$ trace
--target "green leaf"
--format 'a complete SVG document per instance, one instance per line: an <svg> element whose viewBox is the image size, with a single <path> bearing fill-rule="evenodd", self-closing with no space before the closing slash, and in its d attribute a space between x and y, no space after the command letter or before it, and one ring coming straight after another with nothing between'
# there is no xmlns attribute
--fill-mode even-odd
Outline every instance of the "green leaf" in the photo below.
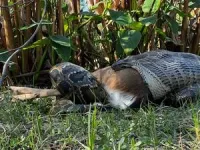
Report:
<svg viewBox="0 0 200 150"><path fill-rule="evenodd" d="M181 10L175 6L170 6L169 9L170 10L165 12L166 14L172 11L174 11L180 15L182 17L186 16L186 14Z"/></svg>
<svg viewBox="0 0 200 150"><path fill-rule="evenodd" d="M133 22L127 26L133 30L141 31L141 29L142 29L144 25L140 22L134 22L136 21Z"/></svg>
<svg viewBox="0 0 200 150"><path fill-rule="evenodd" d="M78 17L74 12L73 14L67 15L66 20L67 18L68 22L71 22L78 19Z"/></svg>
<svg viewBox="0 0 200 150"><path fill-rule="evenodd" d="M152 24L155 24L157 20L157 18L154 14L153 16L151 16L144 18L142 17L138 19L140 19L140 23L141 22L146 26L148 26Z"/></svg>
<svg viewBox="0 0 200 150"><path fill-rule="evenodd" d="M4 62L2 63L6 62L6 60L10 57L10 53L6 50L2 50L1 48L0 52L1 50L0 57L0 62Z"/></svg>
<svg viewBox="0 0 200 150"><path fill-rule="evenodd" d="M66 61L70 61L69 60L71 56L71 48L70 47L66 47L62 45L60 45L54 42L52 42L52 46L53 48L56 52L61 59L62 57L62 60Z"/></svg>
<svg viewBox="0 0 200 150"><path fill-rule="evenodd" d="M24 48L22 49L25 50L30 49L38 47L42 47L46 45L50 44L50 42L49 38L46 38L39 40L35 42L31 45Z"/></svg>
<svg viewBox="0 0 200 150"><path fill-rule="evenodd" d="M157 33L158 34L163 38L165 39L167 37L165 32L161 31L163 30L159 28L155 28L157 29L155 30Z"/></svg>
<svg viewBox="0 0 200 150"><path fill-rule="evenodd" d="M178 34L179 26L179 24L175 21L177 20L175 20L169 16L167 15L165 15L165 17L167 21L168 22L171 29L174 34Z"/></svg>
<svg viewBox="0 0 200 150"><path fill-rule="evenodd" d="M66 36L57 35L52 36L48 37L54 42L58 44L63 46L70 47L71 46L70 41L70 39L65 37Z"/></svg>
<svg viewBox="0 0 200 150"><path fill-rule="evenodd" d="M34 24L28 25L30 26L25 26L20 28L21 31L29 29L37 25L35 22Z"/></svg>
<svg viewBox="0 0 200 150"><path fill-rule="evenodd" d="M64 19L64 31L66 32L69 28L68 20L66 19Z"/></svg>
<svg viewBox="0 0 200 150"><path fill-rule="evenodd" d="M119 39L118 38L116 45L116 54L118 58L123 58L124 55L124 51L122 47Z"/></svg>
<svg viewBox="0 0 200 150"><path fill-rule="evenodd" d="M21 27L20 29L21 31L26 30L38 25L40 23L35 22L34 23L28 26ZM49 25L53 23L47 20L43 20L41 24L42 25Z"/></svg>
<svg viewBox="0 0 200 150"><path fill-rule="evenodd" d="M189 3L189 7L192 8L199 8L200 6L200 0L191 0Z"/></svg>
<svg viewBox="0 0 200 150"><path fill-rule="evenodd" d="M124 50L124 51L126 54L130 54L138 45L140 41L142 36L140 32L139 31L131 30L127 31L129 30L121 30L119 33L120 41L121 45Z"/></svg>
<svg viewBox="0 0 200 150"><path fill-rule="evenodd" d="M110 15L112 20L118 24L123 25L127 25L133 22L133 20L131 16L129 16L131 15L125 12L119 11L109 10Z"/></svg>
<svg viewBox="0 0 200 150"><path fill-rule="evenodd" d="M62 3L62 10L64 13L68 12L69 7L68 6L66 3Z"/></svg>
<svg viewBox="0 0 200 150"><path fill-rule="evenodd" d="M155 13L159 8L161 3L161 0L145 0L143 5L142 6L142 11L145 13L149 13L151 9L151 13Z"/></svg>
<svg viewBox="0 0 200 150"><path fill-rule="evenodd" d="M50 38L52 42L52 46L55 51L56 51L60 58L61 58L65 61L69 61L69 60L71 56L71 46L70 39L65 37L66 36L62 36L59 35L55 36L50 36Z"/></svg>

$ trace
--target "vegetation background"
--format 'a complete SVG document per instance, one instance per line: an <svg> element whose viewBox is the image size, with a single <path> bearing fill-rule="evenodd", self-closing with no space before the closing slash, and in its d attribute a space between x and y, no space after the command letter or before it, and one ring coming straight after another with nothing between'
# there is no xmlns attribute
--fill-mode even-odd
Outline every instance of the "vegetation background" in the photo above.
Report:
<svg viewBox="0 0 200 150"><path fill-rule="evenodd" d="M146 0L105 0L101 1L97 0L78 0L74 1L66 0L47 0L46 13L44 11L45 5L44 0L2 0L0 3L1 8L0 21L0 62L4 63L8 56L27 41L32 35L39 24L41 27L35 37L31 40L27 46L23 47L21 52L14 56L9 68L10 72L9 78L10 84L16 83L21 84L42 86L48 80L48 77L42 78L41 74L48 74L47 70L56 64L62 61L71 61L92 71L113 63L117 59L122 58L128 55L136 54L154 49L166 49L174 51L181 51L199 54L199 40L200 36L199 13L200 0ZM39 23L44 12L45 14L41 23Z"/></svg>
<svg viewBox="0 0 200 150"><path fill-rule="evenodd" d="M10 55L20 47L22 49L9 63L9 70L8 75L5 81L6 85L18 84L29 86L50 87L51 85L48 75L48 70L54 65L62 61L70 61L82 66L91 71L113 63L117 59L155 49L167 49L173 51L181 51L199 54L200 24L200 0L83 0L0 0L0 56L1 68ZM0 149L76 149L80 148L87 149L143 149L147 148L158 149L200 149L200 133L199 104L194 104L187 108L150 107L138 111L114 112L108 113L93 111L88 114L64 114L62 109L55 113L52 109L55 107L51 100L47 99L41 99L35 102L24 102L13 104L9 103L11 98L7 92L2 92L3 98L0 104ZM30 39L31 39L27 46L21 46ZM40 26L39 31L35 29ZM37 34L33 37L35 30Z"/></svg>

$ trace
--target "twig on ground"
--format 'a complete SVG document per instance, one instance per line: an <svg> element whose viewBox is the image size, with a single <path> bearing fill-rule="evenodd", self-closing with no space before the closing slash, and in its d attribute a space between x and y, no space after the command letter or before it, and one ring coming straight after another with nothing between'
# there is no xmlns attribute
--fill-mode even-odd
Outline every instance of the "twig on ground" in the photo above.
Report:
<svg viewBox="0 0 200 150"><path fill-rule="evenodd" d="M38 98L52 96L57 96L61 95L59 91L55 89L39 89L35 88L23 87L11 86L10 85L9 90L10 88L13 93L13 98L16 99L12 101L17 101L17 99L20 100L27 100L35 98Z"/></svg>

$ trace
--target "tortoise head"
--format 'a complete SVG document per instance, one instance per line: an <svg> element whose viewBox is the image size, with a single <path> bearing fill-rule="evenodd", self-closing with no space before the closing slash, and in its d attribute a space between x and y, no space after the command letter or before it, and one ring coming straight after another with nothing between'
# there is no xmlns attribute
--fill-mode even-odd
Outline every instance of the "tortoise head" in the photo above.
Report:
<svg viewBox="0 0 200 150"><path fill-rule="evenodd" d="M72 93L73 92L80 92L80 89L83 88L94 88L98 86L99 86L96 80L96 79L90 72L79 66L71 63L69 62L66 62L55 65L50 71L50 75L52 82L52 83L58 90L62 95L67 95Z"/></svg>

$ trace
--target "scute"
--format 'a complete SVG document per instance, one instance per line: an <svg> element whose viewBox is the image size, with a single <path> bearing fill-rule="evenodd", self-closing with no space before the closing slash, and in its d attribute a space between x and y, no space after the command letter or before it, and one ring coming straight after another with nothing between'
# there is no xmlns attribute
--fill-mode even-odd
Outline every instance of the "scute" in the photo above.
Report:
<svg viewBox="0 0 200 150"><path fill-rule="evenodd" d="M50 71L50 75L52 82L57 89L63 96L67 96L70 98L75 99L74 103L88 104L94 102L104 102L106 98L106 92L102 86L90 72L79 66L71 63L69 62L66 62L55 65Z"/></svg>

